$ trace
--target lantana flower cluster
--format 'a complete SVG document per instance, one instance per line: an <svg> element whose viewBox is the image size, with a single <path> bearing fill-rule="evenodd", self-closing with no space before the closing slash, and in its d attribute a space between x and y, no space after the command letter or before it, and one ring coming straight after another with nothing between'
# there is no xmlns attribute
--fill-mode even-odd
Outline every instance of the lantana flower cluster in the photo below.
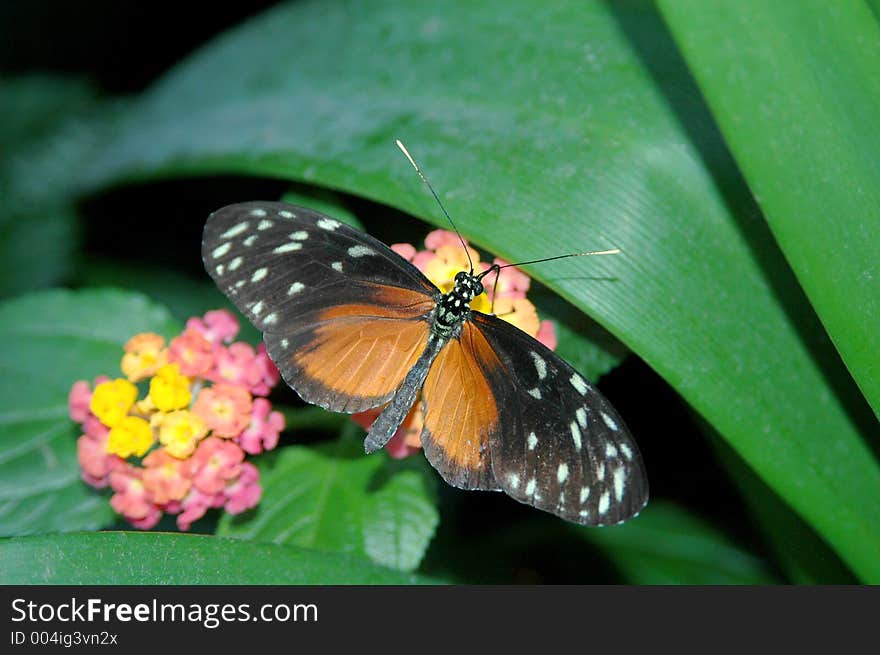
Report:
<svg viewBox="0 0 880 655"><path fill-rule="evenodd" d="M488 314L493 313L500 318L514 325L539 341L552 350L557 346L555 327L552 321L540 319L533 303L526 298L531 282L530 277L514 266L486 275L482 280L486 293L474 299L471 304L471 309ZM391 245L392 249L415 266L445 294L453 289L455 276L458 272L470 270L470 261L474 261L474 272L478 274L487 270L494 264L504 266L509 263L497 257L491 263L481 261L478 253L465 242L466 252L458 235L450 231L439 229L431 232L425 237L425 250L417 250L412 244L404 243ZM398 431L386 445L386 449L392 457L400 459L417 452L421 447L420 437L424 421L420 396ZM367 430L383 409L378 408L353 415L353 419Z"/></svg>
<svg viewBox="0 0 880 655"><path fill-rule="evenodd" d="M262 345L256 350L244 342L232 342L240 329L236 318L224 309L188 319L185 330L166 345L164 338L151 332L135 335L125 345L120 368L125 377L76 381L69 394L70 418L83 426L77 445L82 478L94 488L112 488L111 507L138 529L151 529L165 513L175 515L178 527L185 531L211 508L221 508L234 515L256 506L262 494L257 468L244 458L275 448L285 421L265 397L277 383L280 375Z"/></svg>

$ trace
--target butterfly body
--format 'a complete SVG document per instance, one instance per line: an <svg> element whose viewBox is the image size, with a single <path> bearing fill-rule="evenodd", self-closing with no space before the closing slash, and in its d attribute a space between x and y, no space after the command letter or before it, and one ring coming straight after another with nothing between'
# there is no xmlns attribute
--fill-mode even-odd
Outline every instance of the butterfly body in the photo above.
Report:
<svg viewBox="0 0 880 655"><path fill-rule="evenodd" d="M566 362L530 336L498 317L471 310L471 301L483 293L482 274L460 271L451 290L444 294L415 267L379 241L347 225L306 208L281 203L257 202L227 206L211 215L205 227L202 251L206 268L226 294L263 334L269 353L287 383L306 401L332 410L353 413L384 406L365 438L365 450L370 453L386 445L416 402L421 402L425 419L421 439L426 458L449 484L466 489L499 490L520 501L582 525L616 524L637 514L647 501L647 479L638 449L621 418L604 397Z"/></svg>

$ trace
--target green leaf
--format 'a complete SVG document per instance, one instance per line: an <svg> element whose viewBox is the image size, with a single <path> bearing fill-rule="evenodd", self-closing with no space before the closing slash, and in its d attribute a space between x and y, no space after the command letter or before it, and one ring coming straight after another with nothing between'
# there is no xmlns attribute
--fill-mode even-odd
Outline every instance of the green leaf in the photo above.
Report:
<svg viewBox="0 0 880 655"><path fill-rule="evenodd" d="M818 530L865 581L880 582L880 505L864 502L880 496L880 468L862 437L876 432L876 424L860 423L849 408L862 402L758 212L655 8L649 3L517 0L454 3L441 10L427 3L304 2L277 7L217 40L165 77L115 127L118 137L77 172L81 182L98 189L127 179L222 171L279 176L363 195L445 225L445 221L392 143L402 137L429 175L466 237L512 261L588 248L621 247L623 255L549 262L533 268L534 275L601 324L661 374L740 454L765 481Z"/></svg>
<svg viewBox="0 0 880 655"><path fill-rule="evenodd" d="M285 447L269 465L263 460L259 464L264 492L260 505L251 515L241 518L223 515L217 534L259 541L286 544L365 556L378 563L401 570L413 570L419 565L439 520L433 493L433 478L423 458L395 461L382 452L365 457L360 444L351 439L316 447Z"/></svg>
<svg viewBox="0 0 880 655"><path fill-rule="evenodd" d="M81 268L77 282L85 286L115 286L144 294L167 308L174 318L181 323L194 316L201 316L209 310L226 309L238 318L241 329L236 339L246 341L253 345L261 342L263 336L232 304L213 283L207 280L196 280L173 270L109 259L91 258Z"/></svg>
<svg viewBox="0 0 880 655"><path fill-rule="evenodd" d="M428 583L427 579L384 568L358 557L285 546L203 536L165 533L108 532L104 533L58 535L7 539L0 541L0 584L106 585L231 584L336 584L391 585Z"/></svg>
<svg viewBox="0 0 880 655"><path fill-rule="evenodd" d="M852 575L824 540L795 514L787 504L754 474L738 455L715 435L710 435L711 443L721 462L740 491L751 515L764 536L769 547L790 582L797 584L852 584L854 580Z"/></svg>
<svg viewBox="0 0 880 655"><path fill-rule="evenodd" d="M68 416L67 397L72 384L79 379L91 380L99 374L118 375L123 343L139 331L154 331L169 336L177 329L167 312L140 295L111 290L58 291L36 293L0 303L0 425L0 535L17 535L99 528L111 522L114 516L107 499L81 481L76 451L78 427Z"/></svg>
<svg viewBox="0 0 880 655"><path fill-rule="evenodd" d="M724 0L709 5L699 0L660 0L664 15L783 251L849 369L878 416L880 412L880 298L877 275L880 235L880 132L876 129L880 108L880 26L866 3L809 0L793 3L752 0Z"/></svg>
<svg viewBox="0 0 880 655"><path fill-rule="evenodd" d="M623 525L599 529L573 528L585 539L603 550L608 559L619 569L628 583L648 585L675 584L770 584L778 582L763 561L736 545L726 536L703 520L669 502L653 501L640 516Z"/></svg>
<svg viewBox="0 0 880 655"><path fill-rule="evenodd" d="M0 298L48 286L63 279L70 269L79 238L76 214L70 205L66 187L58 188L57 179L70 180L73 176L64 166L81 159L90 140L82 140L76 134L76 123L96 102L95 92L87 83L72 79L36 75L28 77L0 79L0 175L0 273Z"/></svg>

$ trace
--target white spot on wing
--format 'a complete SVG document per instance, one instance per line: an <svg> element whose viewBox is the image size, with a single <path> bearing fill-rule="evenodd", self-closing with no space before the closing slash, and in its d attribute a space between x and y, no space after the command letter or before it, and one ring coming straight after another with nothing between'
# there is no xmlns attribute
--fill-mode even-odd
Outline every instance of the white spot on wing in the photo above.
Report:
<svg viewBox="0 0 880 655"><path fill-rule="evenodd" d="M282 210L278 212L278 215L286 219L290 219L295 217L294 213L286 210Z"/></svg>
<svg viewBox="0 0 880 655"><path fill-rule="evenodd" d="M618 501L622 500L624 492L624 483L626 475L625 471L623 467L619 467L614 471L613 480L615 495Z"/></svg>
<svg viewBox="0 0 880 655"><path fill-rule="evenodd" d="M372 249L363 245L356 245L349 248L347 252L350 256L355 258L370 255L374 255L377 253Z"/></svg>
<svg viewBox="0 0 880 655"><path fill-rule="evenodd" d="M291 296L302 291L305 287L304 283L295 282L289 287L287 295Z"/></svg>
<svg viewBox="0 0 880 655"><path fill-rule="evenodd" d="M515 473L511 473L508 477L508 481L512 489L517 489L520 481L519 475Z"/></svg>
<svg viewBox="0 0 880 655"><path fill-rule="evenodd" d="M302 244L298 242L289 242L277 247L272 252L276 254L281 254L296 251L302 249Z"/></svg>
<svg viewBox="0 0 880 655"><path fill-rule="evenodd" d="M591 489L587 486L581 487L579 499L581 504L585 503L589 497Z"/></svg>
<svg viewBox="0 0 880 655"><path fill-rule="evenodd" d="M618 453L617 449L613 443L606 443L606 456L612 458L617 457Z"/></svg>
<svg viewBox="0 0 880 655"><path fill-rule="evenodd" d="M582 447L582 437L580 429L575 421L572 421L570 425L571 432L574 443L577 450L580 451Z"/></svg>
<svg viewBox="0 0 880 655"><path fill-rule="evenodd" d="M564 483L568 476L568 468L567 464L563 462L559 466L557 472L557 479L560 484Z"/></svg>
<svg viewBox="0 0 880 655"><path fill-rule="evenodd" d="M268 229L272 227L274 224L272 221L268 220L261 220L257 226L258 231L263 231Z"/></svg>
<svg viewBox="0 0 880 655"><path fill-rule="evenodd" d="M332 263L331 266L336 271L341 273L343 269L342 262L337 261Z"/></svg>
<svg viewBox="0 0 880 655"><path fill-rule="evenodd" d="M250 211L250 215L258 218L267 216L266 215L266 211L262 209L257 208Z"/></svg>
<svg viewBox="0 0 880 655"><path fill-rule="evenodd" d="M536 488L536 479L532 478L527 482L525 490L526 495L533 496Z"/></svg>
<svg viewBox="0 0 880 655"><path fill-rule="evenodd" d="M531 350L530 354L534 361L535 366L540 380L546 379L547 374L547 368L546 361L539 355L535 352Z"/></svg>
<svg viewBox="0 0 880 655"><path fill-rule="evenodd" d="M232 271L236 270L242 263L243 260L241 256L234 258L229 264L229 270Z"/></svg>
<svg viewBox="0 0 880 655"><path fill-rule="evenodd" d="M572 385L581 395L585 395L588 391L589 387L585 380L581 376L575 373L571 376L570 381Z"/></svg>
<svg viewBox="0 0 880 655"><path fill-rule="evenodd" d="M321 218L316 223L319 228L326 230L332 231L336 229L340 226L339 222L332 219L326 218Z"/></svg>
<svg viewBox="0 0 880 655"><path fill-rule="evenodd" d="M276 323L278 318L277 314L273 312L269 314L263 319L263 323L269 325L274 324Z"/></svg>
<svg viewBox="0 0 880 655"><path fill-rule="evenodd" d="M288 348L289 344L289 340L285 338L282 338L280 342L281 347L285 349Z"/></svg>
<svg viewBox="0 0 880 655"><path fill-rule="evenodd" d="M615 421L605 412L601 412L601 415L604 422L610 429L614 431L618 430L618 427Z"/></svg>
<svg viewBox="0 0 880 655"><path fill-rule="evenodd" d="M529 389L527 392L528 394L536 399L540 400L542 398L540 390L536 387L537 388Z"/></svg>
<svg viewBox="0 0 880 655"><path fill-rule="evenodd" d="M579 512L579 516L583 518L587 518L589 515L589 511L587 510L582 510Z"/></svg>
<svg viewBox="0 0 880 655"><path fill-rule="evenodd" d="M227 243L222 244L216 248L212 252L212 257L216 259L223 256L228 253L231 248L231 244L227 242Z"/></svg>
<svg viewBox="0 0 880 655"><path fill-rule="evenodd" d="M623 453L626 459L631 460L633 455L632 451L628 445L624 443L619 444L620 449Z"/></svg>
<svg viewBox="0 0 880 655"><path fill-rule="evenodd" d="M586 428L587 424L587 417L586 410L583 406L576 411L576 418L578 423L582 428Z"/></svg>
<svg viewBox="0 0 880 655"><path fill-rule="evenodd" d="M307 239L309 235L307 231L302 230L298 231L289 234L289 238L296 241L303 241Z"/></svg>
<svg viewBox="0 0 880 655"><path fill-rule="evenodd" d="M243 244L247 247L251 247L255 242L257 239L257 235L251 235L243 240Z"/></svg>
<svg viewBox="0 0 880 655"><path fill-rule="evenodd" d="M234 286L236 289L240 289L245 283L245 280L241 279L237 281Z"/></svg>
<svg viewBox="0 0 880 655"><path fill-rule="evenodd" d="M603 481L605 476L605 466L604 462L600 463L597 469L596 476L599 481Z"/></svg>
<svg viewBox="0 0 880 655"><path fill-rule="evenodd" d="M225 268L224 270L224 265L220 264L215 269L216 273L219 275L223 275Z"/></svg>
<svg viewBox="0 0 880 655"><path fill-rule="evenodd" d="M262 310L264 306L264 305L263 301L259 301L251 307L251 310L254 315L259 315L259 314Z"/></svg>
<svg viewBox="0 0 880 655"><path fill-rule="evenodd" d="M225 239L229 239L242 233L248 229L249 225L248 221L244 221L232 227L222 234L221 238Z"/></svg>
<svg viewBox="0 0 880 655"><path fill-rule="evenodd" d="M610 504L610 494L607 490L600 498L598 505L598 510L600 514L604 515L609 508Z"/></svg>
<svg viewBox="0 0 880 655"><path fill-rule="evenodd" d="M268 272L268 268L262 267L264 268L257 269L253 274L251 278L251 282L254 283L258 282L265 278Z"/></svg>
<svg viewBox="0 0 880 655"><path fill-rule="evenodd" d="M527 442L529 450L534 450L538 442L537 435L533 432L529 434Z"/></svg>

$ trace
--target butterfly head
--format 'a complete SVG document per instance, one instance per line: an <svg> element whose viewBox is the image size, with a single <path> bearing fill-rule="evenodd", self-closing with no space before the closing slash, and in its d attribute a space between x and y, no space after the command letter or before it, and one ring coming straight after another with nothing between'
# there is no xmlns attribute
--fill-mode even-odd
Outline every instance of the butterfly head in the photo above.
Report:
<svg viewBox="0 0 880 655"><path fill-rule="evenodd" d="M465 271L461 271L456 274L454 281L454 294L463 301L468 303L476 297L484 293L484 288L479 277Z"/></svg>

